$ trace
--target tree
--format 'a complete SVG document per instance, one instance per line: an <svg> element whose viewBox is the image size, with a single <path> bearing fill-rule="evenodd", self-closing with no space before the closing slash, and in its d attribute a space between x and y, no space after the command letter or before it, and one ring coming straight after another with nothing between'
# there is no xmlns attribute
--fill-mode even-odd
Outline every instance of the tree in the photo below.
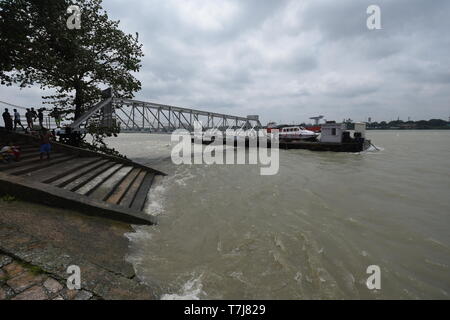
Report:
<svg viewBox="0 0 450 320"><path fill-rule="evenodd" d="M431 127L437 127L437 128L441 127L445 127L447 126L447 122L441 119L430 119L428 122Z"/></svg>
<svg viewBox="0 0 450 320"><path fill-rule="evenodd" d="M58 105L67 113L74 113L75 120L90 106L101 98L100 85L112 87L117 97L132 98L133 93L141 89L141 82L132 74L141 68L142 46L138 42L138 33L134 36L125 33L119 29L119 21L111 21L101 5L102 0L3 0L0 5L0 79L2 84L7 85L17 84L23 87L39 84L43 90L48 88L55 89L58 94L42 97ZM69 5L77 5L81 10L81 29L68 30L66 23L69 16L66 11Z"/></svg>

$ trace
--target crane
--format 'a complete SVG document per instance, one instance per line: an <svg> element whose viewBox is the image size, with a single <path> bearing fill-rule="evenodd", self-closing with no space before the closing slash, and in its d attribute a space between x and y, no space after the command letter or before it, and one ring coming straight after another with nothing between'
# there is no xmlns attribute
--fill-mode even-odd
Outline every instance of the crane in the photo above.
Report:
<svg viewBox="0 0 450 320"><path fill-rule="evenodd" d="M320 120L324 118L324 116L322 115L314 117L312 117L308 118L315 121L315 125L317 126L318 125Z"/></svg>

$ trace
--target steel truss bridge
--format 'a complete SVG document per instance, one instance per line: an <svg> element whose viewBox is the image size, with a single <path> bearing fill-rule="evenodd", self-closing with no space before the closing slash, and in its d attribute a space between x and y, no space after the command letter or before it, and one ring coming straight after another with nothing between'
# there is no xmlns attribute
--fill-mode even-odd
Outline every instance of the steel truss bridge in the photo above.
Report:
<svg viewBox="0 0 450 320"><path fill-rule="evenodd" d="M160 104L156 103L110 97L99 103L90 109L78 119L70 125L75 130L84 125L93 117L100 119L103 127L110 127L116 124L120 124L121 132L170 133L178 129L184 129L190 132L194 132L194 124L196 120L201 123L203 130L216 129L223 131L230 129L253 129L257 130L262 127L258 115L251 115L246 117L229 115L199 110Z"/></svg>

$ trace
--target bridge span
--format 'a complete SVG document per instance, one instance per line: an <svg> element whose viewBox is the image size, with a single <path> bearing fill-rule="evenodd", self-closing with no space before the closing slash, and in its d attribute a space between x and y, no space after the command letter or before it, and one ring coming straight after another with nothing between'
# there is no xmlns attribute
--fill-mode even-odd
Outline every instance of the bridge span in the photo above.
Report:
<svg viewBox="0 0 450 320"><path fill-rule="evenodd" d="M112 99L112 104L116 119L120 121L122 125L122 130L126 131L149 132L171 132L177 129L184 129L191 132L194 130L194 122L199 121L204 129L216 128L223 131L229 128L256 128L261 127L258 116L253 115L245 117L224 114L174 106L142 101L119 99Z"/></svg>
<svg viewBox="0 0 450 320"><path fill-rule="evenodd" d="M85 125L91 119L100 119L101 123L103 127L110 127L116 125L120 125L122 132L170 133L178 129L184 129L190 132L194 132L194 123L197 121L201 123L203 130L214 128L223 131L230 129L258 129L262 126L257 115L250 115L245 117L218 113L194 109L161 104L157 103L111 97L110 96L88 110L79 118L70 125L75 130Z"/></svg>

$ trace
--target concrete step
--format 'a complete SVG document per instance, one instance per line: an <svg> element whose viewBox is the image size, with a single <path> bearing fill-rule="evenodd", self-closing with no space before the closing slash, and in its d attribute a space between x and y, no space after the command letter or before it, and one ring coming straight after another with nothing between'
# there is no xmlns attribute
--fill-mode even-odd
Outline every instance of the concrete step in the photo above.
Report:
<svg viewBox="0 0 450 320"><path fill-rule="evenodd" d="M108 179L113 175L120 169L123 167L123 164L117 163L112 166L112 167L96 176L87 183L80 188L78 188L72 191L74 191L79 194L84 195L89 195L97 189L104 181Z"/></svg>
<svg viewBox="0 0 450 320"><path fill-rule="evenodd" d="M89 196L95 199L103 201L107 198L113 193L117 186L121 184L121 183L132 170L134 168L131 166L127 166L120 169L107 179L98 186Z"/></svg>
<svg viewBox="0 0 450 320"><path fill-rule="evenodd" d="M25 144L29 143L26 141L27 140L22 138L18 139L13 137L8 138L2 137L4 138L0 138L0 144L9 144L7 143L11 142L16 145Z"/></svg>
<svg viewBox="0 0 450 320"><path fill-rule="evenodd" d="M40 147L39 145L28 145L30 144L22 145L20 144L18 145L21 151L22 152L39 151Z"/></svg>
<svg viewBox="0 0 450 320"><path fill-rule="evenodd" d="M39 154L35 155L35 156L31 158L27 159L23 161L6 163L1 163L0 166L0 171L5 171L5 172L12 169L20 167L24 167L39 161L40 159ZM53 156L55 157L63 155L64 154L58 153L54 153Z"/></svg>
<svg viewBox="0 0 450 320"><path fill-rule="evenodd" d="M74 191L80 188L90 181L95 177L116 164L115 162L109 161L97 168L85 173L63 187L65 189L72 191Z"/></svg>
<svg viewBox="0 0 450 320"><path fill-rule="evenodd" d="M8 165L8 167L3 170L4 173L14 175L21 175L26 173L53 165L74 157L73 155L61 154L54 154L49 161L45 158L41 161L38 155L38 157L28 159L28 160L16 162Z"/></svg>
<svg viewBox="0 0 450 320"><path fill-rule="evenodd" d="M135 197L137 192L147 173L145 171L141 171L133 182L120 202L120 205L126 207L124 208L129 208L131 205Z"/></svg>
<svg viewBox="0 0 450 320"><path fill-rule="evenodd" d="M39 148L28 149L22 150L24 149L20 148L20 160L23 161L32 158L37 157L40 155L39 150ZM1 145L0 148L2 148Z"/></svg>
<svg viewBox="0 0 450 320"><path fill-rule="evenodd" d="M106 201L113 204L119 204L122 199L138 175L141 171L142 170L138 168L134 168L125 178L115 189L112 193L105 201Z"/></svg>
<svg viewBox="0 0 450 320"><path fill-rule="evenodd" d="M104 159L100 159L95 162L91 164L83 166L82 168L78 169L75 171L66 175L55 180L51 179L42 181L45 183L49 183L50 184L61 188L65 186L80 177L94 170L107 163L108 163L108 160Z"/></svg>
<svg viewBox="0 0 450 320"><path fill-rule="evenodd" d="M50 159L52 160L48 160L44 159L34 166L32 167L23 168L19 168L15 171L9 174L20 176L18 175L24 175L30 172L43 169L46 168L46 169L53 166L67 161L76 158L72 155L63 155Z"/></svg>
<svg viewBox="0 0 450 320"><path fill-rule="evenodd" d="M148 197L149 192L155 176L155 174L148 172L145 177L139 188L133 201L131 205L131 209L141 211L144 209L144 206Z"/></svg>
<svg viewBox="0 0 450 320"><path fill-rule="evenodd" d="M28 178L32 178L34 181L38 181L42 182L47 181L53 181L68 175L69 174L80 169L84 168L85 166L98 161L100 158L90 157L92 158L73 158L63 162L55 165L49 168L45 168L27 173L24 175Z"/></svg>
<svg viewBox="0 0 450 320"><path fill-rule="evenodd" d="M38 151L31 151L27 152L21 151L21 153L20 160L23 161L31 158L35 158L40 156L40 152Z"/></svg>
<svg viewBox="0 0 450 320"><path fill-rule="evenodd" d="M55 147L48 161L44 154L44 159L40 161L39 139L19 134L6 134L0 130L0 140L11 141L21 149L21 161L4 164L0 163L0 175L2 179L1 190L8 190L16 188L18 197L21 193L32 193L41 201L48 204L51 199L53 205L62 205L79 206L80 210L90 210L101 217L107 211L111 218L135 220L139 223L154 221L141 212L148 200L149 190L158 177L166 174L133 162L88 151L54 142Z"/></svg>

